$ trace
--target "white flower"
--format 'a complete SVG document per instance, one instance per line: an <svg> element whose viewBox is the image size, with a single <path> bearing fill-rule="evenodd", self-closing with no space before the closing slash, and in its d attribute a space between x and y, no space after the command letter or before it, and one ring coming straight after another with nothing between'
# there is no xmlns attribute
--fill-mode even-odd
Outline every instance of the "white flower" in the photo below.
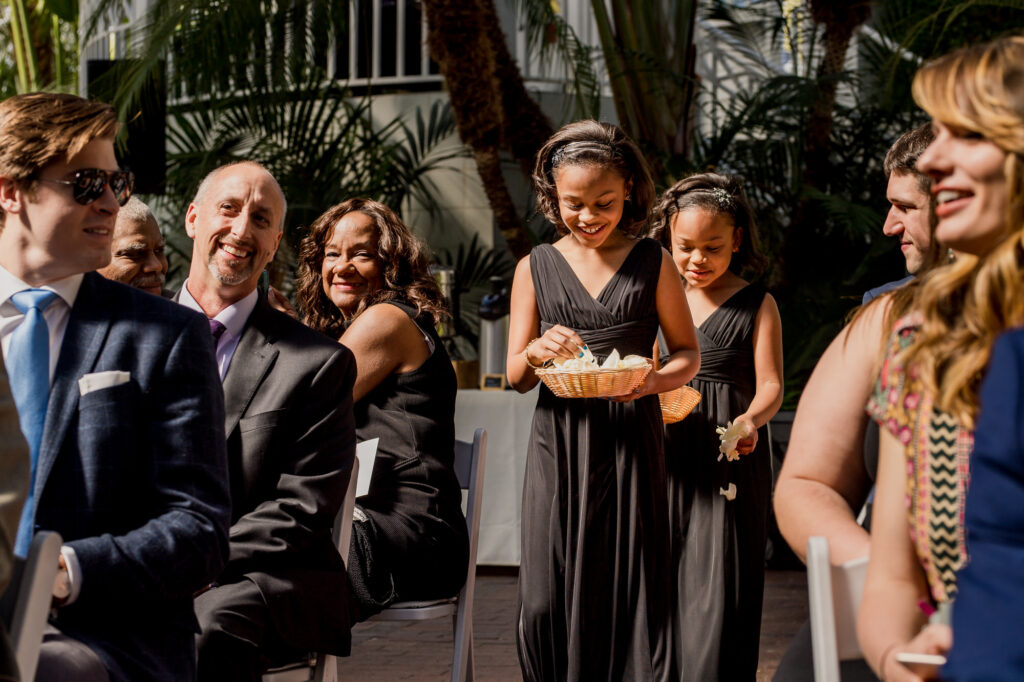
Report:
<svg viewBox="0 0 1024 682"><path fill-rule="evenodd" d="M719 435L721 443L719 448L720 452L719 461L724 456L727 460L732 461L738 460L740 456L736 449L738 441L750 435L747 428L746 423L735 423L728 421L725 427L720 426L716 428L716 433Z"/></svg>
<svg viewBox="0 0 1024 682"><path fill-rule="evenodd" d="M722 487L719 491L721 495L725 496L728 501L732 501L735 499L737 490L735 483L729 483L728 489Z"/></svg>

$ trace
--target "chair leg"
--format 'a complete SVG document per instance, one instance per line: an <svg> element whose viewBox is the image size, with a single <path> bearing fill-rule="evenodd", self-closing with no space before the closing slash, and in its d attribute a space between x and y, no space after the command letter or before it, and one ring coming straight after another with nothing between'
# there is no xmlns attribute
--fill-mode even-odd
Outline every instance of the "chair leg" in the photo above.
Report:
<svg viewBox="0 0 1024 682"><path fill-rule="evenodd" d="M316 666L313 672L312 682L339 682L341 678L340 669L341 662L340 657L327 654L318 654Z"/></svg>

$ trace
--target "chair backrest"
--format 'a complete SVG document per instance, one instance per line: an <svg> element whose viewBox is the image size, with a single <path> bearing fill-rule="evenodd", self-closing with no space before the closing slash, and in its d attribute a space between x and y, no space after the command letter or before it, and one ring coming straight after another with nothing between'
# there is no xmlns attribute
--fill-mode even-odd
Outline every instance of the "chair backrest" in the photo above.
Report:
<svg viewBox="0 0 1024 682"><path fill-rule="evenodd" d="M358 443L356 450L356 457L360 464L360 472L358 478L358 483L356 489L356 497L362 496L368 494L377 450L379 442L379 438L374 438L369 440Z"/></svg>
<svg viewBox="0 0 1024 682"><path fill-rule="evenodd" d="M352 530L352 525L357 485L361 467L359 459L357 457L353 462L353 466L342 507L337 515L333 531L333 538L340 554L347 567ZM374 441L374 449L376 446L376 441ZM359 447L357 444L357 453Z"/></svg>
<svg viewBox="0 0 1024 682"><path fill-rule="evenodd" d="M856 632L856 617L861 599L868 561L867 557L856 559L839 566L831 566L828 542L824 537L817 536L809 538L807 556L807 572L814 671L816 682L839 682L839 661L860 658L862 654Z"/></svg>
<svg viewBox="0 0 1024 682"><path fill-rule="evenodd" d="M40 531L34 535L18 588L10 629L11 641L22 679L34 680L44 630L50 610L54 583L58 568L58 560L62 543L61 534L51 531Z"/></svg>
<svg viewBox="0 0 1024 682"><path fill-rule="evenodd" d="M474 433L473 443L457 440L455 446L454 468L460 487L467 490L466 517L470 540L470 567L475 569L476 559L477 540L479 533L480 515L486 454L487 433L485 429L477 428Z"/></svg>

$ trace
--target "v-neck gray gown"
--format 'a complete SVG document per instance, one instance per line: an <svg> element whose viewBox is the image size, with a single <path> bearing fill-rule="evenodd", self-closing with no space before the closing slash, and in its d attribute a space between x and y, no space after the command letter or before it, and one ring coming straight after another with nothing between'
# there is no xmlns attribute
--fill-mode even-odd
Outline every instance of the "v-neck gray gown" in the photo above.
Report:
<svg viewBox="0 0 1024 682"><path fill-rule="evenodd" d="M532 682L650 680L676 680L671 614L674 599L669 567L663 428L657 396L649 396L624 404L601 399L561 399L541 384L528 450L523 500L522 549L519 590L518 647L524 679ZM658 327L655 297L663 250L656 241L641 239L596 299L587 292L559 251L547 244L533 249L530 261L542 332L559 323L577 331L600 360L616 348L622 354L650 355Z"/></svg>
<svg viewBox="0 0 1024 682"><path fill-rule="evenodd" d="M688 682L752 682L756 676L763 594L765 549L772 480L767 428L760 428L756 450L736 461L718 460L720 440L715 430L747 410L756 390L753 348L754 322L766 291L757 284L744 287L717 309L696 329L701 353L701 368L690 385L701 393L701 402L686 419L665 428L669 515L672 538L672 560L678 596L676 622L688 625L677 656L681 680ZM719 491L735 483L736 498L730 502Z"/></svg>

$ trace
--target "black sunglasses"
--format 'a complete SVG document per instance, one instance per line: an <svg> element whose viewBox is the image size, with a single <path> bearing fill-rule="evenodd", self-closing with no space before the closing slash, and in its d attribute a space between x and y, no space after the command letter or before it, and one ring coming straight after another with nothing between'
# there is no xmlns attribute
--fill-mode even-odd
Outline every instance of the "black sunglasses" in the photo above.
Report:
<svg viewBox="0 0 1024 682"><path fill-rule="evenodd" d="M73 200L82 205L89 205L102 196L105 185L109 185L119 205L125 205L133 193L134 185L134 174L130 171L121 170L115 171L109 171L93 168L85 168L75 172L72 180L40 179L40 181L69 185L73 188Z"/></svg>

